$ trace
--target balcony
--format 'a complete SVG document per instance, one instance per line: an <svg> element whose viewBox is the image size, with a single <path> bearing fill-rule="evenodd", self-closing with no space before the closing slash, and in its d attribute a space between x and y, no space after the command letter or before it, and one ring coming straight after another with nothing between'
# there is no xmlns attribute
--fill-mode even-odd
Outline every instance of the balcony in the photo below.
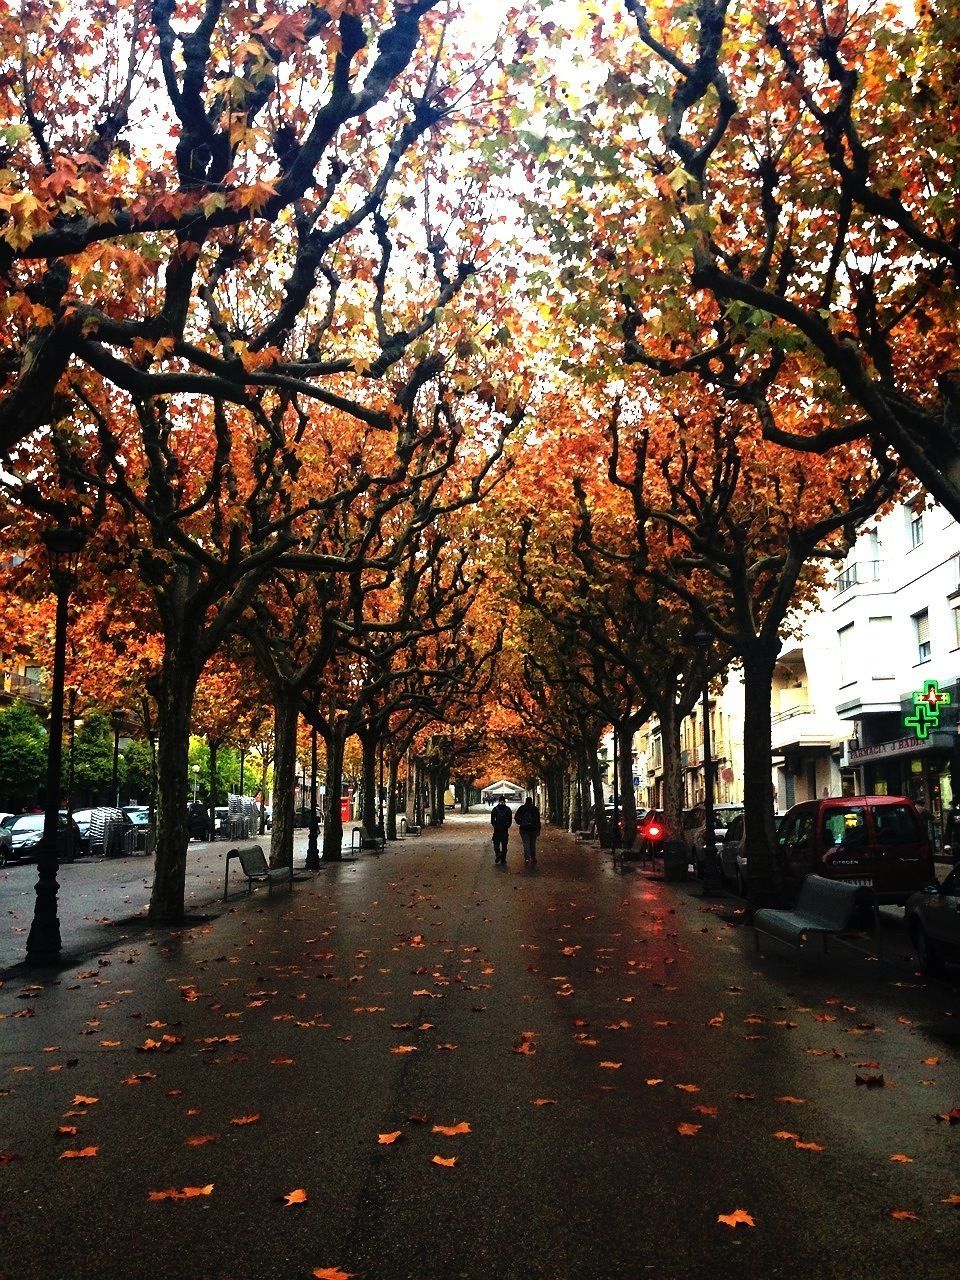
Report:
<svg viewBox="0 0 960 1280"><path fill-rule="evenodd" d="M775 752L808 748L830 748L835 740L835 726L817 715L816 708L808 704L798 704L771 715L771 731L772 747Z"/></svg>
<svg viewBox="0 0 960 1280"><path fill-rule="evenodd" d="M45 706L49 698L49 686L15 672L1 671L0 678L2 693L7 697L3 700L10 701L18 699L37 705Z"/></svg>
<svg viewBox="0 0 960 1280"><path fill-rule="evenodd" d="M856 586L880 582L882 561L878 560L865 560L855 562L843 569L834 580L834 588L838 595L842 594Z"/></svg>

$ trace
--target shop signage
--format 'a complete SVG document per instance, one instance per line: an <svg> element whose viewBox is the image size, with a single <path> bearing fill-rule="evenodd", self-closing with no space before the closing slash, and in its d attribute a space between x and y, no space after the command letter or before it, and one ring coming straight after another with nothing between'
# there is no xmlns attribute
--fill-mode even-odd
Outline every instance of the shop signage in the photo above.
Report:
<svg viewBox="0 0 960 1280"><path fill-rule="evenodd" d="M932 679L924 680L923 690L912 693L913 713L903 717L904 727L914 729L916 739L922 741L927 739L931 729L936 730L939 726L942 707L949 705L951 701L950 694L940 690L938 682Z"/></svg>

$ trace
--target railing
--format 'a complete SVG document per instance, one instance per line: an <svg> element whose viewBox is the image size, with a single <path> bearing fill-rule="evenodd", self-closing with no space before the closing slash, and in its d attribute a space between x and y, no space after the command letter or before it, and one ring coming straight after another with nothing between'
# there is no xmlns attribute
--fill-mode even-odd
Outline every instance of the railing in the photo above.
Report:
<svg viewBox="0 0 960 1280"><path fill-rule="evenodd" d="M816 709L811 705L807 704L803 704L788 708L772 715L771 722L773 724L781 723L801 715L808 715L813 713Z"/></svg>
<svg viewBox="0 0 960 1280"><path fill-rule="evenodd" d="M868 560L853 563L840 572L835 579L834 585L837 592L841 593L850 589L855 586L879 581L882 562L878 560Z"/></svg>
<svg viewBox="0 0 960 1280"><path fill-rule="evenodd" d="M17 673L3 671L2 676L3 689L18 698L36 702L46 702L49 696L49 686Z"/></svg>

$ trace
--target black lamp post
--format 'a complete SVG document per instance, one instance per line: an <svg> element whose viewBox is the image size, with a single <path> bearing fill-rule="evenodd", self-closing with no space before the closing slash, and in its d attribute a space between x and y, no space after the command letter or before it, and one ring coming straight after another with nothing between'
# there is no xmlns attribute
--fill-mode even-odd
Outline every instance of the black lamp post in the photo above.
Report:
<svg viewBox="0 0 960 1280"><path fill-rule="evenodd" d="M384 768L384 742L382 736L378 744L379 758L378 805L378 834L382 839L385 834L384 809L384 789L385 785Z"/></svg>
<svg viewBox="0 0 960 1280"><path fill-rule="evenodd" d="M319 853L319 827L317 815L318 787L318 731L314 724L311 733L311 779L310 788L311 800L308 824L308 841L305 865L306 869L319 869L321 864Z"/></svg>
<svg viewBox="0 0 960 1280"><path fill-rule="evenodd" d="M114 741L112 779L111 791L115 807L119 808L119 742L121 731L126 720L126 714L122 708L115 708L111 711L109 719L114 733Z"/></svg>
<svg viewBox="0 0 960 1280"><path fill-rule="evenodd" d="M67 841L72 856L76 855L75 833L73 821L73 796L75 781L75 741L76 719L76 688L71 687L67 693L67 715L70 737L68 761L68 773L66 801L67 821Z"/></svg>
<svg viewBox="0 0 960 1280"><path fill-rule="evenodd" d="M51 578L56 596L56 615L43 836L38 856L38 875L34 916L27 942L27 960L37 964L56 962L62 949L57 902L59 806L63 737L65 664L69 597L75 586L80 553L86 539L82 531L64 523L44 532L43 538L47 551Z"/></svg>
<svg viewBox="0 0 960 1280"><path fill-rule="evenodd" d="M710 725L709 690L709 667L705 667L702 695L704 791L705 819L704 844L704 862L702 890L705 895L720 893L721 887L715 837L715 814L713 756ZM713 637L708 631L698 631L694 638L701 650L707 652Z"/></svg>

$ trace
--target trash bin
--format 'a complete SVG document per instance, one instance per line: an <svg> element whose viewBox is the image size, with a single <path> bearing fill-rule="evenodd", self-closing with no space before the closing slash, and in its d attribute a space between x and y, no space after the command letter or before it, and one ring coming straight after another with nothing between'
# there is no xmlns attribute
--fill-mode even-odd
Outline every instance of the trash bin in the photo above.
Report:
<svg viewBox="0 0 960 1280"><path fill-rule="evenodd" d="M665 841L662 847L664 878L671 881L681 881L687 879L688 871L689 854L686 844L682 841L674 839Z"/></svg>

